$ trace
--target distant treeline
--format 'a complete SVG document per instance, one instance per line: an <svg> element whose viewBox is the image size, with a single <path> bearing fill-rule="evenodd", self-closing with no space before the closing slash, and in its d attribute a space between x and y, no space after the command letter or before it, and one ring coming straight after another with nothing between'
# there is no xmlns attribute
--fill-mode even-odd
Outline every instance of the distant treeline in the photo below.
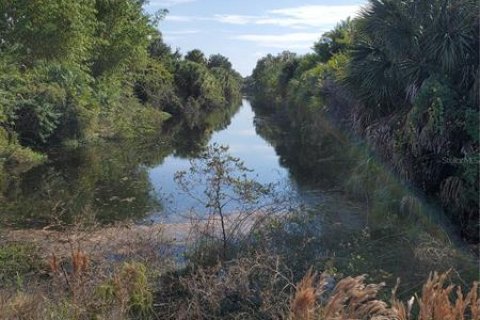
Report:
<svg viewBox="0 0 480 320"><path fill-rule="evenodd" d="M0 161L16 163L42 157L30 150L42 151L53 145L63 144L73 141L84 141L99 137L118 138L137 138L158 130L164 121L171 117L198 117L198 114L225 107L239 100L242 80L226 57L217 54L207 58L199 49L188 52L185 57L165 44L157 26L168 11L160 11L154 15L146 14L142 7L145 1L139 0L44 0L40 1L20 0L6 0L0 2Z"/></svg>
<svg viewBox="0 0 480 320"><path fill-rule="evenodd" d="M356 137L361 137L378 156L405 182L414 186L441 203L454 222L460 226L465 237L478 242L479 232L479 104L479 8L477 0L432 0L426 1L370 0L357 18L342 21L332 30L324 34L313 46L313 53L302 56L287 52L275 56L269 55L259 60L251 77L247 79L246 88L254 95L257 106L287 115L292 123L307 129L314 135L318 117L326 118Z"/></svg>

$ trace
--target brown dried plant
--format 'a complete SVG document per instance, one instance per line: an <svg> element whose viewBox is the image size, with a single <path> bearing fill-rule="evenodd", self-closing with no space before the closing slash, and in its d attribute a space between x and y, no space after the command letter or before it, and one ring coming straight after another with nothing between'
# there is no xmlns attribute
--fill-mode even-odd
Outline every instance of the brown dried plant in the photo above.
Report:
<svg viewBox="0 0 480 320"><path fill-rule="evenodd" d="M293 319L304 320L313 319L315 312L317 296L319 293L315 284L315 279L317 275L310 269L301 281L296 287L295 294L291 302L291 316Z"/></svg>
<svg viewBox="0 0 480 320"><path fill-rule="evenodd" d="M295 320L311 320L315 319L330 320L346 320L361 319L384 320L414 320L411 314L414 302L418 303L419 311L415 319L420 320L480 320L480 300L478 296L478 282L474 282L470 291L464 296L460 287L445 284L448 277L448 273L439 274L436 272L430 275L422 289L421 297L411 298L406 304L397 299L396 294L399 282L393 290L390 305L376 298L379 291L384 287L383 283L365 285L365 276L347 277L339 282L325 304L321 303L318 297L323 292L321 280L317 285L315 281L316 275L309 271L298 285L290 306L290 319ZM456 299L452 301L452 296L455 291Z"/></svg>
<svg viewBox="0 0 480 320"><path fill-rule="evenodd" d="M77 251L72 251L72 256L71 254L72 262L73 274L76 275L80 275L86 271L88 267L88 256L83 252L78 249Z"/></svg>
<svg viewBox="0 0 480 320"><path fill-rule="evenodd" d="M462 292L461 287L456 287L456 299L453 303L450 298L455 289L455 285L449 285L445 287L445 283L448 277L449 272L441 274L435 272L430 274L422 289L422 293L421 298L417 297L418 304L420 309L419 314L419 320L458 320L471 319L476 320L480 319L480 300L478 296L478 282L474 282L472 287L465 297Z"/></svg>
<svg viewBox="0 0 480 320"><path fill-rule="evenodd" d="M59 263L57 257L53 252L48 261L49 267L51 272L54 274L59 272Z"/></svg>
<svg viewBox="0 0 480 320"><path fill-rule="evenodd" d="M378 293L385 285L384 283L378 284L371 284L365 285L365 281L366 275L360 276L343 278L337 285L331 297L328 301L324 308L320 311L325 319L364 319L379 316L388 316L390 313L386 303L380 300L375 299Z"/></svg>

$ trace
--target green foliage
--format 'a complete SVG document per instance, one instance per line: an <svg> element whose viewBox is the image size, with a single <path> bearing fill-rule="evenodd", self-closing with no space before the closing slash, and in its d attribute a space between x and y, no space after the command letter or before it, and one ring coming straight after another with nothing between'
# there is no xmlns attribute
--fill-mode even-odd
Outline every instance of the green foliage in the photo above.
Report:
<svg viewBox="0 0 480 320"><path fill-rule="evenodd" d="M107 117L110 121L111 128L110 129L117 138L142 140L143 137L154 136L161 128L165 121L169 119L171 115L158 109L144 106L133 100L125 100L128 104L125 106L119 105L109 113Z"/></svg>
<svg viewBox="0 0 480 320"><path fill-rule="evenodd" d="M3 41L0 46L8 48L16 46L21 54L23 63L30 64L35 60L58 60L75 62L79 63L89 59L94 42L93 34L96 27L95 11L95 0L78 1L72 0L42 0L38 1L20 0L5 0L0 7L0 37Z"/></svg>
<svg viewBox="0 0 480 320"><path fill-rule="evenodd" d="M102 302L108 306L116 303L125 308L132 318L145 319L152 315L153 309L153 297L150 286L146 266L138 262L131 263L124 263L121 269L115 277L106 283L99 286L96 291L98 296Z"/></svg>
<svg viewBox="0 0 480 320"><path fill-rule="evenodd" d="M474 108L470 108L465 111L465 121L464 128L471 138L475 143L479 143L480 135L480 115L478 109L476 111Z"/></svg>
<svg viewBox="0 0 480 320"><path fill-rule="evenodd" d="M209 56L207 64L208 68L222 68L228 70L232 70L232 65L228 58L220 54L214 54Z"/></svg>
<svg viewBox="0 0 480 320"><path fill-rule="evenodd" d="M223 91L223 95L228 102L235 102L241 100L241 91L242 79L240 75L232 70L221 67L214 67L210 69L210 73L217 79L222 91Z"/></svg>
<svg viewBox="0 0 480 320"><path fill-rule="evenodd" d="M324 34L314 46L315 53L290 59L285 54L274 57L269 55L259 60L249 82L259 106L286 112L294 124L306 127L318 127L322 117L332 119L350 131L357 138L359 133L365 137L373 150L404 179L444 205L452 219L461 225L467 236L478 242L478 219L472 217L478 214L478 187L472 181L478 176L479 128L478 112L479 98L479 63L478 59L479 33L478 4L471 0L450 1L446 0L415 1L371 0L356 19L341 22L331 31ZM319 110L314 119L308 119L313 109Z"/></svg>
<svg viewBox="0 0 480 320"><path fill-rule="evenodd" d="M359 19L357 25L347 79L353 92L371 108L385 112L400 108L421 86L424 81L434 74L446 76L456 87L456 91L462 91L464 97L472 90L475 82L475 75L478 71L478 18L475 13L478 5L472 0L463 0L454 5L447 1L427 1L421 4L408 1L372 0Z"/></svg>
<svg viewBox="0 0 480 320"><path fill-rule="evenodd" d="M36 145L71 138L80 139L89 134L95 124L98 107L92 99L93 93L89 84L94 81L88 74L76 66L70 65L50 64L42 63L22 75L23 84L16 88L14 92L17 96L6 109L13 110L7 120L18 135L20 140L27 145Z"/></svg>
<svg viewBox="0 0 480 320"><path fill-rule="evenodd" d="M187 100L186 112L194 111L200 107L203 107L213 109L221 106L225 103L224 98L219 81L214 77L204 65L190 61L182 61L177 64L177 69L175 73L175 82L180 97Z"/></svg>
<svg viewBox="0 0 480 320"><path fill-rule="evenodd" d="M207 59L204 54L203 52L198 49L196 49L189 51L185 56L185 60L186 60L197 63L202 65L206 65L207 63Z"/></svg>
<svg viewBox="0 0 480 320"><path fill-rule="evenodd" d="M165 67L162 63L151 58L144 69L136 75L136 79L134 88L135 96L139 99L141 103L153 107L158 110L164 110L172 114L178 113L177 109L180 108L180 103L175 94L174 77Z"/></svg>
<svg viewBox="0 0 480 320"><path fill-rule="evenodd" d="M286 51L276 56L268 55L257 62L257 65L252 74L253 87L255 98L258 102L265 102L266 105L273 107L280 104L285 94L286 86L295 72L297 63L296 58L296 54Z"/></svg>
<svg viewBox="0 0 480 320"><path fill-rule="evenodd" d="M339 53L344 52L350 48L352 41L352 36L354 28L354 22L349 17L347 19L338 23L334 29L328 32L324 33L319 41L315 43L313 49L317 55L320 62L325 63L329 61L334 55Z"/></svg>
<svg viewBox="0 0 480 320"><path fill-rule="evenodd" d="M96 37L95 45L93 49L93 58L92 71L94 76L97 77L101 75L124 72L125 68L132 69L144 63L148 55L148 48L150 41L156 34L154 27L151 23L150 17L143 14L142 1L124 0L117 1L105 0L98 0L96 3L97 21Z"/></svg>
<svg viewBox="0 0 480 320"><path fill-rule="evenodd" d="M148 48L149 52L149 56L155 59L162 60L168 59L172 57L172 51L171 47L166 44L163 40L163 37L161 33L158 33L158 34L151 42Z"/></svg>
<svg viewBox="0 0 480 320"><path fill-rule="evenodd" d="M63 0L41 0L37 1L7 0L0 3L0 125L2 132L0 155L15 162L22 162L31 155L28 147L38 149L73 141L82 142L94 139L115 137L132 138L155 134L170 116L181 118L200 118L200 113L207 112L236 102L240 96L241 77L232 69L228 59L219 55L212 56L209 70L206 58L200 50L192 50L182 62L178 51L174 52L163 42L162 35L155 27L168 11L162 9L155 15L146 14L142 7L146 1L128 0L87 0L83 1Z"/></svg>
<svg viewBox="0 0 480 320"><path fill-rule="evenodd" d="M16 283L16 278L20 275L24 275L28 273L39 269L39 262L36 253L37 248L34 246L29 244L11 243L7 243L0 246L0 282L5 285L11 285Z"/></svg>

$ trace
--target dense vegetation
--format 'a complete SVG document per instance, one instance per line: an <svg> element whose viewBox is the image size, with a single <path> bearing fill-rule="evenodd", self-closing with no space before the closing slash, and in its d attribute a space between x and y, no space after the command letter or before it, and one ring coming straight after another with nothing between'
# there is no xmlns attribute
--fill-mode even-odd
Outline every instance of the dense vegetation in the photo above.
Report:
<svg viewBox="0 0 480 320"><path fill-rule="evenodd" d="M206 213L189 211L190 223L145 225L123 224L95 227L95 220L85 214L70 228L61 225L41 230L0 230L0 319L260 319L340 319L442 320L447 319L479 319L480 313L477 282L470 284L478 275L475 261L453 246L449 239L431 238L423 231L424 241L412 246L404 230L389 229L381 235L378 231L343 223L338 208L330 205L319 208L292 207L288 200L278 196L272 185L264 185L249 179L244 173L248 170L240 160L231 156L226 147L213 145L205 149L192 163L189 170L177 172L176 183L207 209ZM113 173L100 178L100 185L115 185L112 180L119 180L116 201L125 202L119 188L130 188L130 175L126 180ZM241 206L232 214L226 215L226 205L236 201ZM369 258L369 254L388 263L380 266ZM427 275L431 269L444 271L452 268L456 271ZM75 185L92 180L87 177L76 180ZM139 177L131 177L132 181L142 183L142 170ZM142 188L139 193L132 193L142 201ZM385 285L393 289L391 295L384 289ZM113 164L107 172L119 170ZM193 185L201 185L201 190L192 189ZM345 274L364 274L355 278ZM402 282L394 281L397 275L401 276ZM323 270L320 276L311 270ZM461 282L463 288L454 284Z"/></svg>
<svg viewBox="0 0 480 320"><path fill-rule="evenodd" d="M16 163L42 159L41 155L30 150L43 152L53 146L87 141L96 138L138 138L156 132L169 117L197 119L201 114L236 103L240 96L241 77L232 67L227 58L220 55L213 55L207 60L199 50L192 51L183 58L179 52L173 52L163 41L157 25L167 12L161 10L155 15L147 15L142 8L144 0L123 0L119 1L99 0L76 1L72 0L45 0L41 1L10 0L0 3L0 157L4 163Z"/></svg>
<svg viewBox="0 0 480 320"><path fill-rule="evenodd" d="M478 242L479 118L479 32L478 3L469 0L411 1L371 0L356 19L340 22L332 31L325 33L313 48L315 52L301 57L287 51L277 56L268 55L260 60L247 84L254 96L259 108L273 110L289 117L291 124L301 129L303 135L324 135L325 119L349 132L352 137L361 137L380 159L388 165L402 181L441 203L452 220L459 226L465 238ZM364 197L369 198L379 194L383 202L389 189L387 182L375 178L378 172L372 170L372 161L367 159L353 168L362 190L375 183L373 192ZM410 199L400 198L393 201L399 213Z"/></svg>
<svg viewBox="0 0 480 320"><path fill-rule="evenodd" d="M446 1L373 0L358 19L344 21L314 44L314 53L302 56L287 52L260 60L253 74L243 85L256 96L256 132L271 143L294 179L305 178L324 194L340 192L339 197L326 198L316 207L298 206L269 184L264 185L250 179L242 161L230 155L226 146L206 146L213 132L225 127L238 107L241 79L225 56L206 56L198 49L183 56L166 46L156 25L166 12L151 17L142 11L143 0L4 0L0 4L0 167L0 203L0 319L396 319L409 320L480 319L477 258L458 248L442 227L421 215L425 206L415 189L406 190L411 184L440 202L469 238L475 240L478 187L478 26L477 5L469 0ZM198 209L189 211L188 222L150 225L127 222L105 225L119 219L139 221L158 206L149 177L149 168L162 162L170 154L191 159L191 167L174 175L179 188L198 202ZM47 155L55 159L30 168L29 164L43 161ZM396 175L385 169L377 156L390 165ZM227 213L228 205L239 202L237 211ZM344 193L359 198L350 203ZM366 208L366 216L356 214ZM393 288L390 295L383 287Z"/></svg>

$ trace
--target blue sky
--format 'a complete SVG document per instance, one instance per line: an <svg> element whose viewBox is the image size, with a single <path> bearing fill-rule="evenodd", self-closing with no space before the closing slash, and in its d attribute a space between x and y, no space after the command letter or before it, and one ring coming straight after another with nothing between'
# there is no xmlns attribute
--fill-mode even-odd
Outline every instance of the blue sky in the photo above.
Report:
<svg viewBox="0 0 480 320"><path fill-rule="evenodd" d="M331 29L339 21L355 14L367 0L280 0L276 1L254 0L151 0L145 9L151 13L159 9L166 8L170 12L165 20L160 23L159 27L164 36L165 42L175 48L180 48L182 53L197 48L203 51L207 55L219 53L228 57L236 69L245 76L250 74L259 58L269 53L275 54L284 50L290 50L301 54L309 52L314 42L320 38L321 34Z"/></svg>

